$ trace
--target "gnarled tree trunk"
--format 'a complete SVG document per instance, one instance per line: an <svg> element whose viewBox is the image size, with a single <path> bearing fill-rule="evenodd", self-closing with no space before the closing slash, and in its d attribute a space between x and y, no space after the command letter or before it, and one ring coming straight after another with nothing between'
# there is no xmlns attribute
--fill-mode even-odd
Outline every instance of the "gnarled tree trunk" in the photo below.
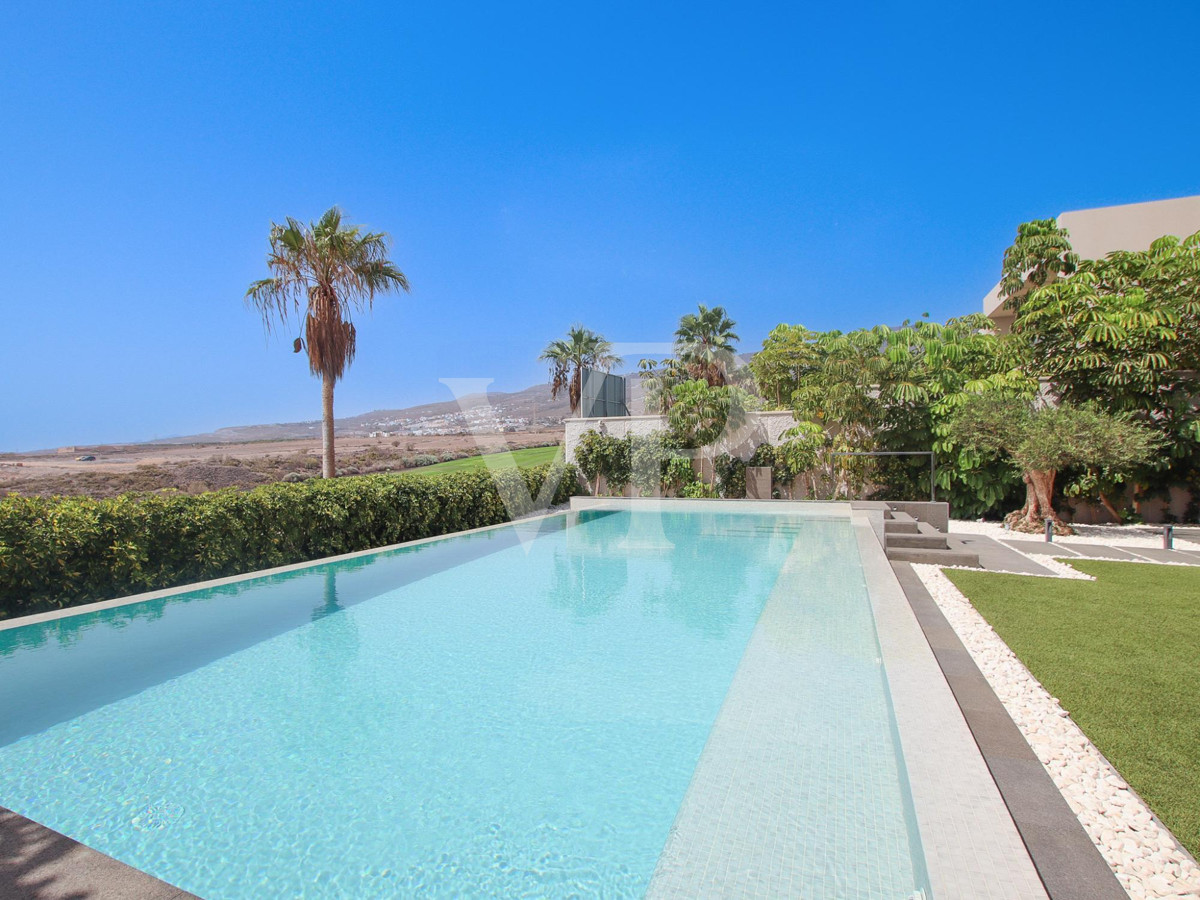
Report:
<svg viewBox="0 0 1200 900"><path fill-rule="evenodd" d="M1111 516L1116 524L1120 525L1123 520L1120 512L1109 497L1102 491L1098 491L1098 496L1102 505Z"/></svg>
<svg viewBox="0 0 1200 900"><path fill-rule="evenodd" d="M1054 533L1060 535L1069 535L1074 533L1070 526L1063 522L1052 506L1052 501L1056 471L1052 470L1035 470L1024 472L1023 478L1026 488L1026 501L1022 509L1009 514L1005 520L1012 530L1027 533L1042 533L1046 519L1053 521Z"/></svg>

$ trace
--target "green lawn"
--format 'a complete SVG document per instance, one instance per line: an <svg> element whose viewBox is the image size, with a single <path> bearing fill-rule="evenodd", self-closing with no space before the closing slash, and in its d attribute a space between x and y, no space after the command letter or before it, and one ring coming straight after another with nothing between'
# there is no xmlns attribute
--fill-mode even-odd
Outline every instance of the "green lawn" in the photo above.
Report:
<svg viewBox="0 0 1200 900"><path fill-rule="evenodd" d="M436 474L484 468L490 460L505 466L515 465L523 467L528 467L553 462L562 452L560 446L551 446L521 449L512 452L510 456L498 454L479 455L435 464L406 471L418 474Z"/></svg>
<svg viewBox="0 0 1200 900"><path fill-rule="evenodd" d="M1006 642L1193 855L1200 855L1200 568L1071 559L1071 565L1097 578L1095 582L1047 579L949 570L945 572Z"/></svg>

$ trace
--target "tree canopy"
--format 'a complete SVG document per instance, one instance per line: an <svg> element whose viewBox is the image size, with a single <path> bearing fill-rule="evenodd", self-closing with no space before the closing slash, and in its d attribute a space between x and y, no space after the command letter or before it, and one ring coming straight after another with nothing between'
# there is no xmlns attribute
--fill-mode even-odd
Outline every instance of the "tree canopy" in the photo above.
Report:
<svg viewBox="0 0 1200 900"><path fill-rule="evenodd" d="M1019 530L1041 532L1043 519L1053 519L1061 532L1066 530L1052 504L1056 478L1059 471L1074 467L1100 472L1109 478L1120 479L1154 452L1160 440L1149 430L1133 422L1128 414L1111 414L1091 405L1034 403L995 392L974 395L955 409L948 422L948 431L959 444L1008 463L1020 473L1028 491L1023 509L1009 516L1010 525Z"/></svg>
<svg viewBox="0 0 1200 900"><path fill-rule="evenodd" d="M1000 333L992 320L978 313L938 323L927 318L849 331L815 331L801 324L779 324L743 368L736 368L734 323L723 307L703 307L681 319L671 359L643 359L638 367L648 412L667 414L676 443L693 448L711 445L740 411L756 405L792 411L805 438L783 452L759 450L780 471L807 466L811 495L851 496L871 486L882 497L922 496L928 489L928 457L900 456L867 462L852 453L936 453L938 496L949 501L956 515L985 515L1016 507L1025 488L1024 520L1053 514L1054 491L1101 501L1117 519L1127 515L1126 503L1165 493L1168 486L1200 482L1200 234L1159 238L1147 250L1114 252L1100 260L1080 259L1066 231L1050 218L1022 224L1002 260L1000 295L1013 313L1012 333Z"/></svg>
<svg viewBox="0 0 1200 900"><path fill-rule="evenodd" d="M580 406L582 389L582 373L586 367L606 372L622 363L622 359L614 353L611 343L598 334L579 325L569 328L566 339L551 340L538 359L550 362L550 382L552 399L557 398L560 393L567 393L571 413L577 412Z"/></svg>

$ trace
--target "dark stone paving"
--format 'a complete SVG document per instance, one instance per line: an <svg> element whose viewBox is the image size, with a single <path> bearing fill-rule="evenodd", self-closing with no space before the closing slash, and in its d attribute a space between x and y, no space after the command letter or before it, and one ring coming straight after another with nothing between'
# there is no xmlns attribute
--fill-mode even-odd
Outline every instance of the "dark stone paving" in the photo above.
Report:
<svg viewBox="0 0 1200 900"><path fill-rule="evenodd" d="M0 806L0 897L4 900L168 900L199 900L193 895L100 853Z"/></svg>
<svg viewBox="0 0 1200 900"><path fill-rule="evenodd" d="M1134 560L1143 559L1159 562L1171 562L1200 565L1200 552L1188 550L1135 547L1113 547L1066 542L1048 542L1031 540L1005 541L999 542L1029 555L1068 558L1078 557L1120 560Z"/></svg>
<svg viewBox="0 0 1200 900"><path fill-rule="evenodd" d="M1159 548L1127 547L1122 549L1135 556L1159 562L1171 562L1192 565L1200 565L1200 552L1195 551L1174 549L1166 550Z"/></svg>
<svg viewBox="0 0 1200 900"><path fill-rule="evenodd" d="M1099 545L1071 543L1063 542L1057 546L1071 550L1079 556L1090 558L1122 560L1133 560L1138 558L1135 554L1118 547Z"/></svg>
<svg viewBox="0 0 1200 900"><path fill-rule="evenodd" d="M891 564L959 705L1049 895L1052 900L1127 900L1127 895L1073 813L1063 797L916 574L908 563L895 562Z"/></svg>
<svg viewBox="0 0 1200 900"><path fill-rule="evenodd" d="M1027 558L1001 542L986 536L974 534L952 534L948 535L963 544L964 548L978 554L980 566L985 570L1011 572L1048 576L1056 574L1050 570Z"/></svg>

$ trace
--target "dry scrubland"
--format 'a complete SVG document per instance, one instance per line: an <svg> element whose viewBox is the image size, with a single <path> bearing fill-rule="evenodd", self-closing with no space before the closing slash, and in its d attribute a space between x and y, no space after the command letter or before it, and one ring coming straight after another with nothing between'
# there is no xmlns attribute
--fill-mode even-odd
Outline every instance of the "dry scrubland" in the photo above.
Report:
<svg viewBox="0 0 1200 900"><path fill-rule="evenodd" d="M271 482L303 480L320 474L320 441L308 439L231 444L158 445L154 444L78 446L68 452L0 453L0 494L13 493L29 496L88 496L102 498L138 491L174 490L192 494L229 487L248 489ZM438 461L459 459L485 452L560 444L561 428L503 434L410 436L380 438L338 437L338 473L348 475L404 471ZM78 461L76 456L95 455L96 461Z"/></svg>

